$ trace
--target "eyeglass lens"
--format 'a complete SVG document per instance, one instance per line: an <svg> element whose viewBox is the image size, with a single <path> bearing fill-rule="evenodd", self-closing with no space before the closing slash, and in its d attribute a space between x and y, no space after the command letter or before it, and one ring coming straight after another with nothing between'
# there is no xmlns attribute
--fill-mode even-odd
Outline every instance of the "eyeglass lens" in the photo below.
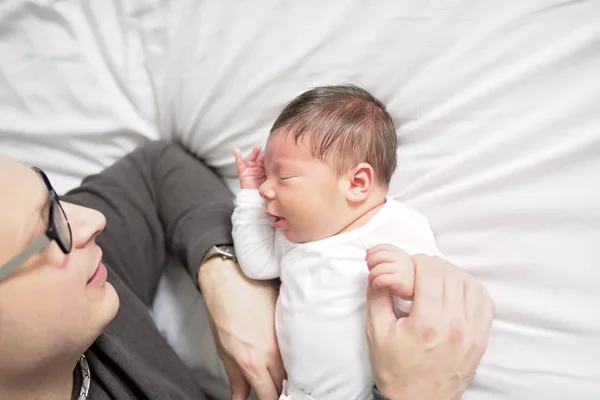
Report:
<svg viewBox="0 0 600 400"><path fill-rule="evenodd" d="M53 221L52 222L58 239L61 243L65 250L69 251L71 248L71 240L72 242L70 227L65 213L58 200L58 196L52 196L52 208L51 212Z"/></svg>

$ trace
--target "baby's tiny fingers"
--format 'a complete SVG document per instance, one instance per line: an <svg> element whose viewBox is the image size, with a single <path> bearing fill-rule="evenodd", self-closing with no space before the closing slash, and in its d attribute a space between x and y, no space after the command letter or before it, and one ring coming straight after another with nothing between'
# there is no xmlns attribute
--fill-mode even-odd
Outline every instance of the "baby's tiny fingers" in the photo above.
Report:
<svg viewBox="0 0 600 400"><path fill-rule="evenodd" d="M397 289L400 285L397 278L394 274L383 274L378 276L372 281L371 285L376 288L386 288L393 292L395 287Z"/></svg>
<svg viewBox="0 0 600 400"><path fill-rule="evenodd" d="M238 173L239 174L240 174L245 170L246 166L241 153L240 149L236 148L234 151L234 154L236 166Z"/></svg>
<svg viewBox="0 0 600 400"><path fill-rule="evenodd" d="M249 163L255 163L259 155L261 150L261 146L260 145L255 145L246 159L246 162Z"/></svg>
<svg viewBox="0 0 600 400"><path fill-rule="evenodd" d="M414 277L404 276L400 273L396 272L397 273L387 273L376 276L370 284L375 288L388 288L394 296L402 298L406 300L411 300L414 295Z"/></svg>
<svg viewBox="0 0 600 400"><path fill-rule="evenodd" d="M405 257L401 258L401 253L400 256L397 252L384 248L380 248L367 252L365 259L370 270L380 263L386 263L403 262L406 264L411 264L410 258L407 254Z"/></svg>
<svg viewBox="0 0 600 400"><path fill-rule="evenodd" d="M372 283L374 279L381 275L388 274L392 274L398 272L398 268L394 264L387 262L383 262L378 264L371 269L368 277L369 283Z"/></svg>

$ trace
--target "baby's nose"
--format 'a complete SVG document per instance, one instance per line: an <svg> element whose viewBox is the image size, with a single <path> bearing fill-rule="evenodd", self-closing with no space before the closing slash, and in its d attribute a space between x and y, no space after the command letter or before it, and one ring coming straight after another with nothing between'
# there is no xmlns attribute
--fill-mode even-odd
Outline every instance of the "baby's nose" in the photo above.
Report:
<svg viewBox="0 0 600 400"><path fill-rule="evenodd" d="M259 193L264 199L273 200L275 197L275 191L268 185L266 180L259 188Z"/></svg>

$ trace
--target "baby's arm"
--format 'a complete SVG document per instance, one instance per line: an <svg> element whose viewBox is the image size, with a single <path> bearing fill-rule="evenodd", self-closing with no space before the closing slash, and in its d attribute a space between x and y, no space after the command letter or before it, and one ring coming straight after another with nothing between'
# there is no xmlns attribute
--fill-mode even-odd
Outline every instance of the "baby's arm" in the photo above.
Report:
<svg viewBox="0 0 600 400"><path fill-rule="evenodd" d="M271 220L264 213L264 201L259 194L259 188L266 178L264 167L264 155L260 155L261 146L257 145L252 150L248 157L244 160L239 149L235 149L235 159L242 189L236 199L236 207L232 216L233 230L232 234L238 260L243 271L250 279L270 279L279 277L280 273L279 260L275 250L275 232Z"/></svg>
<svg viewBox="0 0 600 400"><path fill-rule="evenodd" d="M257 190L249 189L242 189L236 197L236 206L232 217L233 229L232 233L236 250L236 254L242 269L249 278L256 279L272 279L280 276L280 266L275 247L275 231L271 220L264 212L264 202Z"/></svg>

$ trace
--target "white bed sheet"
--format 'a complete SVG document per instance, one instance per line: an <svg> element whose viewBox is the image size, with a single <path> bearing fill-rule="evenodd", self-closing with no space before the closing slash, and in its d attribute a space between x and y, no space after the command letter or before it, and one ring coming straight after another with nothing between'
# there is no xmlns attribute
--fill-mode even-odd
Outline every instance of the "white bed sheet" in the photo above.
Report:
<svg viewBox="0 0 600 400"><path fill-rule="evenodd" d="M77 185L84 176L98 172L146 140L159 138L154 82L159 75L164 53L167 48L174 23L171 19L181 15L180 9L186 2L175 2L144 0L37 1L9 0L0 2L0 152L12 156L29 165L36 164L48 172L58 191L63 192Z"/></svg>
<svg viewBox="0 0 600 400"><path fill-rule="evenodd" d="M30 1L0 1L0 153L11 156L27 165L36 165L45 170L60 193L77 186L83 177L100 171L145 141L160 138L155 85L163 73L164 56L187 1L174 2L157 0ZM216 398L226 398L228 389L226 377L217 355L207 322L205 308L189 278L177 273L182 270L172 265L161 284L156 316L169 316L169 330L164 334L193 370L201 385ZM199 326L178 335L178 326Z"/></svg>
<svg viewBox="0 0 600 400"><path fill-rule="evenodd" d="M387 104L399 127L399 167L392 184L391 193L429 217L443 253L488 286L498 308L489 347L466 399L600 399L600 294L600 271L594 249L600 241L600 17L600 2L527 0L518 2L459 0L416 1L255 1L213 0L172 2L155 0L60 2L40 1L5 1L0 6L0 152L46 169L60 191L76 185L83 176L100 170L146 139L166 135L181 141L216 168L236 191L232 148L247 149L266 140L269 126L285 103L305 89L315 85L351 82L367 87ZM158 325L189 365L200 375L209 370L214 378L199 382L223 399L226 387L197 293L178 269L171 269L162 282L154 312Z"/></svg>
<svg viewBox="0 0 600 400"><path fill-rule="evenodd" d="M303 1L263 0L258 2L216 1L197 2L187 13L176 34L179 44L169 55L165 82L159 97L162 123L171 133L229 178L232 189L237 190L232 151L236 146L248 151L253 144L265 142L271 124L287 101L311 86L349 82L364 86L384 101L398 124L399 166L392 183L391 194L425 214L431 222L442 252L488 287L497 304L497 314L487 352L465 399L531 399L600 398L600 274L595 252L600 236L600 2L531 0L514 2L442 0L434 1Z"/></svg>

